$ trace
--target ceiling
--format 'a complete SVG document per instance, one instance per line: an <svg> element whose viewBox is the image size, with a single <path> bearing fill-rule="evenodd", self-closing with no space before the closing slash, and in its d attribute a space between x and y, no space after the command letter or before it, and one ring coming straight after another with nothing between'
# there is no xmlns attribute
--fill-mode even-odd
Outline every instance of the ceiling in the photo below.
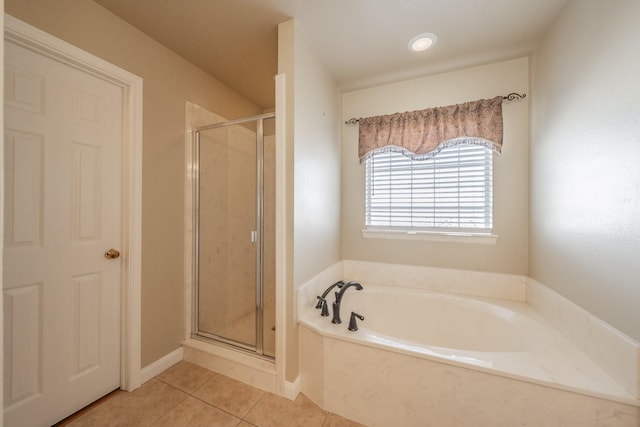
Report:
<svg viewBox="0 0 640 427"><path fill-rule="evenodd" d="M326 67L342 90L349 91L400 80L528 55L559 13L566 0L162 0L94 0L101 5L265 109L274 107L274 77L277 72L277 24L294 17L307 43ZM434 32L439 39L434 47L422 53L409 52L407 43L417 33Z"/></svg>

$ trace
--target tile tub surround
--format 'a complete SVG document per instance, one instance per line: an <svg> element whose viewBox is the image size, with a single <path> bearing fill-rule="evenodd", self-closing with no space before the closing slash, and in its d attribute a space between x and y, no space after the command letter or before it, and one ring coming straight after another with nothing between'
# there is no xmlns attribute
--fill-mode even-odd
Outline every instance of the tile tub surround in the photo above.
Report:
<svg viewBox="0 0 640 427"><path fill-rule="evenodd" d="M526 301L526 278L518 275L440 268L392 264L349 260L342 261L344 279L360 281L366 283L414 288L434 291L515 301Z"/></svg>
<svg viewBox="0 0 640 427"><path fill-rule="evenodd" d="M343 262L339 262L324 270L312 278L310 279L297 289L295 302L294 313L296 317L295 321L298 322L299 308L312 304L314 307L317 301L317 296L321 295L327 287L343 278Z"/></svg>
<svg viewBox="0 0 640 427"><path fill-rule="evenodd" d="M534 279L527 278L527 302L558 330L604 370L621 384L628 393L636 399L640 399L640 343L623 334L614 328Z"/></svg>
<svg viewBox="0 0 640 427"><path fill-rule="evenodd" d="M327 287L338 280L357 281L366 284L396 286L402 288L412 288L463 295L493 298L512 301L526 301L526 278L522 276L505 274L417 266L390 264L348 260L344 260L329 267L299 287L297 297L297 306L308 304L315 304L317 296L322 294ZM299 313L296 307L295 312Z"/></svg>
<svg viewBox="0 0 640 427"><path fill-rule="evenodd" d="M300 330L302 387L304 393L324 409L373 427L395 425L410 426L461 426L488 427L525 425L530 426L577 426L637 427L640 422L640 407L562 390L472 369L382 350L320 335L302 324Z"/></svg>

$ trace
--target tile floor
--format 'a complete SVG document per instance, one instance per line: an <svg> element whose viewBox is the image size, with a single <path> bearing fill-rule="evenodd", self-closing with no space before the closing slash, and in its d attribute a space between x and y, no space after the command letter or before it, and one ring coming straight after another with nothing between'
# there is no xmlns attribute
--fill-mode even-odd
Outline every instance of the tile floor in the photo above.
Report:
<svg viewBox="0 0 640 427"><path fill-rule="evenodd" d="M117 391L56 425L77 427L86 426L152 426L183 427L209 426L268 427L272 426L337 427L356 427L362 425L323 410L302 394L292 401L258 389L222 375L184 361L175 365L146 383L132 393Z"/></svg>

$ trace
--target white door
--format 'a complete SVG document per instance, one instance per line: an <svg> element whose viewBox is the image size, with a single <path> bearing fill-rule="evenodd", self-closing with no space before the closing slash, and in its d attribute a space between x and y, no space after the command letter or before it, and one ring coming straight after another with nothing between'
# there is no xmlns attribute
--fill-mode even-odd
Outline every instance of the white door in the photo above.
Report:
<svg viewBox="0 0 640 427"><path fill-rule="evenodd" d="M122 88L51 58L8 42L5 46L5 221L3 290L4 294L4 390L5 426L49 426L120 386L120 332L121 258L106 259L105 251L111 248L119 249L121 244L121 160L123 121L123 97Z"/></svg>

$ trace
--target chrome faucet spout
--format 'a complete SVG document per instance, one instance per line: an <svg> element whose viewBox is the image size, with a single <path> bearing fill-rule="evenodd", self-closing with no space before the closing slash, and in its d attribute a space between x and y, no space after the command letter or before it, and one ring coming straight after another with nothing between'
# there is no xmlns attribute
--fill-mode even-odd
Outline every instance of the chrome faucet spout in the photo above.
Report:
<svg viewBox="0 0 640 427"><path fill-rule="evenodd" d="M342 300L347 289L353 287L357 290L362 290L363 288L361 284L355 281L351 281L343 285L338 292L335 292L335 300L332 305L333 310L333 314L332 323L337 324L342 323L340 316L340 308Z"/></svg>

